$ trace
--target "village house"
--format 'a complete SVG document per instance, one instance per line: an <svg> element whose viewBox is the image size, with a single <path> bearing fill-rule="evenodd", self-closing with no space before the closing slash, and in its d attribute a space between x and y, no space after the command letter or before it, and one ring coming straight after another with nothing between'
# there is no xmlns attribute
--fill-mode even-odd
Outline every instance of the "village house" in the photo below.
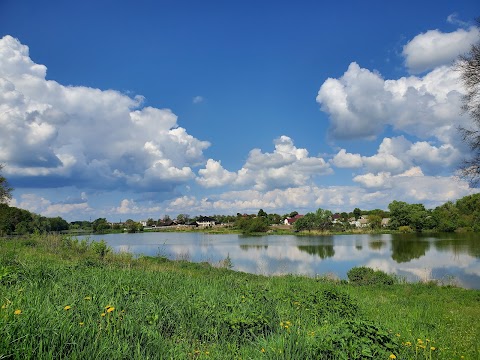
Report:
<svg viewBox="0 0 480 360"><path fill-rule="evenodd" d="M215 226L216 222L214 218L204 216L200 216L197 220L196 222L197 226L204 227L208 227Z"/></svg>
<svg viewBox="0 0 480 360"><path fill-rule="evenodd" d="M305 215L300 215L298 214L293 217L289 217L284 220L284 225L293 225L296 221L304 216Z"/></svg>

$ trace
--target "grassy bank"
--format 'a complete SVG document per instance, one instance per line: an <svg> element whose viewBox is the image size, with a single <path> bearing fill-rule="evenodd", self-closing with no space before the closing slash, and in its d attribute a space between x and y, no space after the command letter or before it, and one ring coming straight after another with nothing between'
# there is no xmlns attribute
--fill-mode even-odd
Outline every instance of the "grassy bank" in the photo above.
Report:
<svg viewBox="0 0 480 360"><path fill-rule="evenodd" d="M390 359L479 359L480 327L480 291L421 284L399 284L387 286L356 286L342 282L293 276L265 277L235 272L203 263L199 264L155 258L133 259L129 254L112 254L103 243L80 242L56 236L35 236L30 238L0 241L0 359L49 359L56 358L103 359Z"/></svg>

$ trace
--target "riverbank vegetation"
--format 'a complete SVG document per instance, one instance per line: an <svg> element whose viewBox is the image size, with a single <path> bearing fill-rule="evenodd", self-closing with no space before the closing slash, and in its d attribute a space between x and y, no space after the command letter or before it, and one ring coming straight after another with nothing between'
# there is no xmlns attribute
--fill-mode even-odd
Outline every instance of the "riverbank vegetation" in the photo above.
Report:
<svg viewBox="0 0 480 360"><path fill-rule="evenodd" d="M203 231L217 233L236 232L246 234L264 233L287 234L297 233L320 234L350 233L395 232L405 233L412 232L480 232L480 193L462 197L455 202L448 202L433 209L427 209L421 204L410 204L395 200L390 203L387 210L376 209L367 211L356 208L351 212L334 213L321 208L301 216L297 211L282 215L270 214L261 209L256 214L214 215L210 217L200 216L191 218L188 214L179 214L174 221L167 215L157 221L151 219L141 222L128 219L123 222L113 223L104 218L99 218L93 221L74 221L69 223L60 217L49 218L0 203L0 236L9 235L21 235L35 233L60 232L74 234L130 232L151 231Z"/></svg>
<svg viewBox="0 0 480 360"><path fill-rule="evenodd" d="M114 254L104 242L79 241L70 237L51 235L36 235L27 237L0 240L0 359L109 358L148 359L478 359L480 339L480 291L440 286L433 284L405 284L388 274L364 268L354 268L349 273L349 281L338 281L325 277L310 278L297 276L267 277L231 271L229 261L215 264L170 261L162 257L133 257L127 253Z"/></svg>

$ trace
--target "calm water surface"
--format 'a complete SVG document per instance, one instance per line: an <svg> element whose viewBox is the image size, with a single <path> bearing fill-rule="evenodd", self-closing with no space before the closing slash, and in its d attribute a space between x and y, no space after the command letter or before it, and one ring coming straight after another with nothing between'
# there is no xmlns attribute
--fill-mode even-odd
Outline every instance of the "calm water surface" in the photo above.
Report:
<svg viewBox="0 0 480 360"><path fill-rule="evenodd" d="M419 281L435 279L467 288L480 289L480 234L443 234L432 236L410 234L404 235L378 234L315 236L274 235L255 237L232 234L221 234L157 232L148 233L95 235L88 237L92 240L104 240L116 251L130 252L137 255L162 256L175 260L181 259L196 262L207 262L215 264L230 256L234 270L264 275L297 274L311 276L332 274L345 280L348 269L357 266L367 266L402 276L408 281Z"/></svg>

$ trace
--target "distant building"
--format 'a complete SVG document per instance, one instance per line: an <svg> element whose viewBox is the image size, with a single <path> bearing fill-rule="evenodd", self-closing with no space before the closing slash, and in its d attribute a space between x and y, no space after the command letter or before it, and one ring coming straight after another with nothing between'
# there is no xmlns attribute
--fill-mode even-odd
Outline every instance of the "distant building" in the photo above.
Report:
<svg viewBox="0 0 480 360"><path fill-rule="evenodd" d="M197 219L196 223L198 226L205 227L213 226L216 224L216 220L210 217L201 216Z"/></svg>
<svg viewBox="0 0 480 360"><path fill-rule="evenodd" d="M383 218L381 222L381 226L383 227L387 227L389 226L390 218Z"/></svg>
<svg viewBox="0 0 480 360"><path fill-rule="evenodd" d="M298 214L293 217L289 217L284 220L284 224L287 225L293 225L296 221L304 216L305 215L300 215Z"/></svg>

